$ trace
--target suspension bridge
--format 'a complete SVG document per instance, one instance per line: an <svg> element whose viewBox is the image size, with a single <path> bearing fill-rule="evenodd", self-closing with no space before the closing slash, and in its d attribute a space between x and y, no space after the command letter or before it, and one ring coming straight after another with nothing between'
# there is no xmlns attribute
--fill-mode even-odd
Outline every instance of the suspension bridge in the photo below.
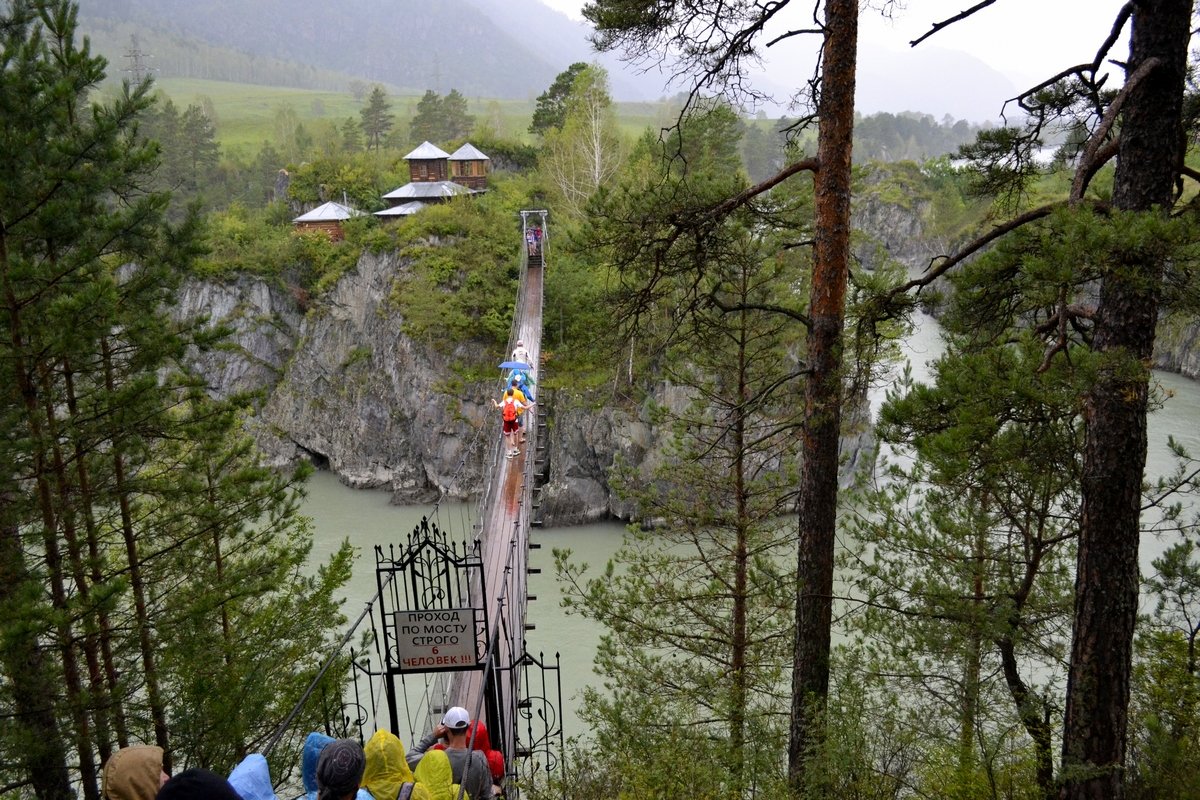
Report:
<svg viewBox="0 0 1200 800"><path fill-rule="evenodd" d="M325 668L350 655L352 679L345 701L327 717L326 733L366 740L376 728L387 728L410 745L435 726L448 706L461 706L487 725L492 747L504 755L506 773L501 782L508 798L519 798L520 786L558 774L564 767L558 656L528 653L526 645L529 560L531 527L539 525L535 494L546 474L548 392L535 390L536 404L525 410L520 453L509 459L500 432L499 414L482 426L481 437L492 436L481 492L469 531L452 532L453 524L440 525L437 505L404 540L374 551L377 592L345 634ZM550 252L546 210L521 211L520 278L508 351L522 340L535 376L540 379L543 279ZM369 624L372 643L361 653L349 644ZM289 717L266 748L268 753L289 730ZM309 701L320 675L295 710ZM498 398L505 387L503 374L494 394Z"/></svg>

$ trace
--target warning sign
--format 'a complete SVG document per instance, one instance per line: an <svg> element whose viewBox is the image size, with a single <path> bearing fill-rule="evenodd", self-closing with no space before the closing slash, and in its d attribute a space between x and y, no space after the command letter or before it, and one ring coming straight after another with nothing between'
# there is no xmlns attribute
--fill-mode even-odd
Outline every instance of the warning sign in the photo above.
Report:
<svg viewBox="0 0 1200 800"><path fill-rule="evenodd" d="M400 666L404 670L471 668L477 666L475 632L475 609L468 608L422 611L396 611L396 624Z"/></svg>

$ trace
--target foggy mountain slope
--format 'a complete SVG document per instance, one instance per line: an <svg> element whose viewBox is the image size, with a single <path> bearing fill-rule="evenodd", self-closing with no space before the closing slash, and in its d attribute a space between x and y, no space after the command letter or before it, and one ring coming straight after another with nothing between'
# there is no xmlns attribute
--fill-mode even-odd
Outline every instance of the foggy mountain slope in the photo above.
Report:
<svg viewBox="0 0 1200 800"><path fill-rule="evenodd" d="M336 4L323 0L115 0L85 0L81 5L81 26L86 30L90 20L119 21L267 58L284 60L382 82L417 93L431 88L443 93L455 87L468 96L523 98L539 95L570 62L558 64L538 52L531 42L522 41L495 25L491 18L466 0L342 0ZM570 21L538 4L545 16Z"/></svg>

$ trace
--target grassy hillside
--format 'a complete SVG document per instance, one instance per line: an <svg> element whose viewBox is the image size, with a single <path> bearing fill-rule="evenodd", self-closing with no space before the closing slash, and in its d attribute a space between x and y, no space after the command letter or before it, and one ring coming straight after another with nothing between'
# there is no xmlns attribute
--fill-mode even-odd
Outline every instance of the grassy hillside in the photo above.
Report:
<svg viewBox="0 0 1200 800"><path fill-rule="evenodd" d="M263 142L275 138L276 121L283 109L289 108L308 131L319 139L323 132L351 117L357 120L362 103L347 91L341 92L252 85L199 79L163 78L156 82L156 87L182 109L194 104L214 111L218 141L227 154L249 157L260 148ZM505 100L469 97L469 111L479 122L485 122L501 137L529 142L533 139L527 131L534 108L534 100ZM656 130L674 120L672 108L666 103L616 103L622 131L634 137L648 127ZM390 92L389 96L398 129L405 132L420 96Z"/></svg>

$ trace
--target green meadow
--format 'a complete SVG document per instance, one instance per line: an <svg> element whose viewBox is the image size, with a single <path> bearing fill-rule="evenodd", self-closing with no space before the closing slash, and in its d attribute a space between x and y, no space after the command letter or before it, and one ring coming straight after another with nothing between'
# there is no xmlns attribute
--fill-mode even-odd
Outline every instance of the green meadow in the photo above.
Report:
<svg viewBox="0 0 1200 800"><path fill-rule="evenodd" d="M349 91L339 92L253 85L196 79L164 78L156 82L157 90L172 100L181 110L190 105L200 105L214 117L218 141L225 153L250 158L264 143L277 138L277 128L285 118L293 118L305 127L318 141L329 135L348 118L358 119L362 102ZM537 98L514 100L468 97L470 113L476 117L476 124L504 138L532 142L528 129ZM615 103L620 127L627 136L639 136L647 127L656 130L674 121L673 107L665 102ZM388 91L397 130L404 131L414 114L420 95L396 94Z"/></svg>

